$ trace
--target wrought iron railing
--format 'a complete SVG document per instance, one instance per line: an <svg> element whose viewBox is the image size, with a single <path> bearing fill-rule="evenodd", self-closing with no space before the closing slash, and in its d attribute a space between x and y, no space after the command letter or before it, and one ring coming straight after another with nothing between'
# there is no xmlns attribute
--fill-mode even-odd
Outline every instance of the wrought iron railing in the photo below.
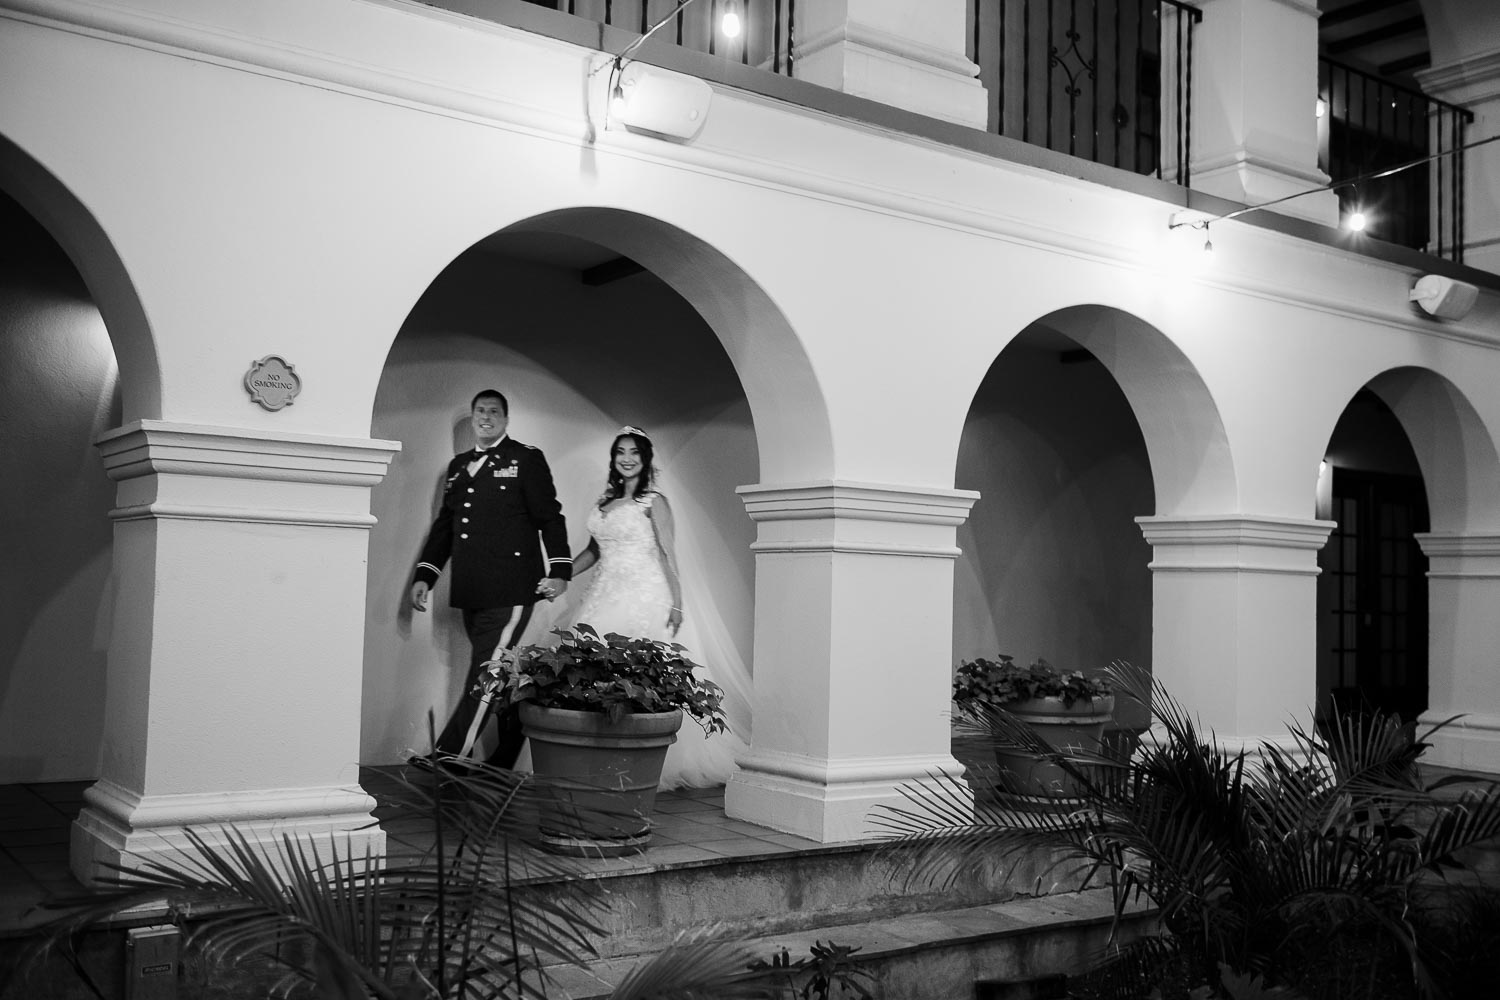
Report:
<svg viewBox="0 0 1500 1000"><path fill-rule="evenodd" d="M1357 210L1366 213L1366 232L1375 237L1461 262L1463 253L1465 180L1463 155L1453 152L1463 146L1466 127L1474 118L1470 111L1329 58L1319 58L1319 166L1336 182L1435 156L1431 162L1350 187L1338 188L1341 210L1347 214Z"/></svg>
<svg viewBox="0 0 1500 1000"><path fill-rule="evenodd" d="M993 132L1090 160L1190 185L1193 27L1202 20L1201 11L1177 0L973 0L970 9L970 58L976 62L990 101L989 129Z"/></svg>
<svg viewBox="0 0 1500 1000"><path fill-rule="evenodd" d="M739 6L742 30L738 39L724 39L717 29L726 0L700 0L681 9L655 36L693 50L722 56L788 76L793 75L795 54L793 42L796 14L796 0L743 0ZM660 19L672 14L679 0L528 0L534 3L605 24L644 33Z"/></svg>

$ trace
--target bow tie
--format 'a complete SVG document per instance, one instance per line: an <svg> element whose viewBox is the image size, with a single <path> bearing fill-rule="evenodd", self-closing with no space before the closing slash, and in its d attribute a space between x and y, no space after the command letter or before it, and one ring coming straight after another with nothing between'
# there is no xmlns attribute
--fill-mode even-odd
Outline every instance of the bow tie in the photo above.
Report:
<svg viewBox="0 0 1500 1000"><path fill-rule="evenodd" d="M488 448L478 447L474 448L474 457L477 458L483 456L497 454L500 448L500 444L499 443Z"/></svg>

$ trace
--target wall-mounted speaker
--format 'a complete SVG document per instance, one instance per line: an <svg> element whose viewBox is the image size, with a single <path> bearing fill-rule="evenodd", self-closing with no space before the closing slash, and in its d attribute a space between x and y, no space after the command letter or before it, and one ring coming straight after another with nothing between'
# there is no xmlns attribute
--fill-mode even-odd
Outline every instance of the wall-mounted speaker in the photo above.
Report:
<svg viewBox="0 0 1500 1000"><path fill-rule="evenodd" d="M1474 305L1479 289L1474 285L1439 275L1426 275L1419 279L1410 292L1409 299L1415 302L1428 313L1439 318L1456 320L1464 317Z"/></svg>
<svg viewBox="0 0 1500 1000"><path fill-rule="evenodd" d="M704 125L712 95L711 85L698 78L670 72L633 61L625 66L618 81L623 100L613 116L630 130L684 141L692 139Z"/></svg>

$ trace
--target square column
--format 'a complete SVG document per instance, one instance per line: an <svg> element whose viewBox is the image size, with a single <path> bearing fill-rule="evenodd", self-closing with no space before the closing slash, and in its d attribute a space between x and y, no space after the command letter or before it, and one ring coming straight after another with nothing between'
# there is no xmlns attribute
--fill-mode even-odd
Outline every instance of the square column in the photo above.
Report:
<svg viewBox="0 0 1500 1000"><path fill-rule="evenodd" d="M745 486L738 490L757 525L753 744L726 788L726 814L825 843L866 839L875 833L867 818L876 805L902 802L898 787L929 783L937 773L962 774L950 746L953 572L957 530L979 494L969 491L827 481L809 484Z"/></svg>
<svg viewBox="0 0 1500 1000"><path fill-rule="evenodd" d="M1318 9L1314 0L1202 0L1203 21L1196 27L1192 90L1192 187L1246 204L1258 204L1327 184L1330 178L1319 169L1315 105L1318 94ZM1327 191L1295 199L1270 210L1335 227L1340 219L1337 194Z"/></svg>
<svg viewBox="0 0 1500 1000"><path fill-rule="evenodd" d="M1461 717L1435 734L1426 761L1445 766L1500 774L1500 651L1500 534L1431 533L1416 535L1428 559L1429 645L1429 708L1418 721L1427 726L1455 716Z"/></svg>
<svg viewBox="0 0 1500 1000"><path fill-rule="evenodd" d="M795 77L870 100L979 129L987 128L987 94L978 79L979 66L967 56L966 26L967 0L924 0L919 4L886 0L823 0L796 8Z"/></svg>
<svg viewBox="0 0 1500 1000"><path fill-rule="evenodd" d="M1288 721L1309 719L1316 697L1316 558L1335 522L1231 514L1187 517L1157 516L1136 518L1153 549L1153 676L1228 747L1286 741Z"/></svg>
<svg viewBox="0 0 1500 1000"><path fill-rule="evenodd" d="M232 824L255 840L279 839L282 834L346 832L351 851L383 851L384 837L370 817L375 803L358 785L363 636L370 488L382 479L399 443L287 434L142 420L105 434L98 442L108 476L117 482L113 576L115 600L109 657L101 779L85 792L86 805L71 831L73 873L86 884L105 874L103 862L135 867L173 855L190 827L212 842L221 841L219 826Z"/></svg>

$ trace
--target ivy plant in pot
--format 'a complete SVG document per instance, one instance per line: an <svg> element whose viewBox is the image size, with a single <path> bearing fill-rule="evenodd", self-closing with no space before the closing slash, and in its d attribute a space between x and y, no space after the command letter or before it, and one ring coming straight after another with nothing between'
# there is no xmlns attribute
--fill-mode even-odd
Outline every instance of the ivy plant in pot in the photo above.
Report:
<svg viewBox="0 0 1500 1000"><path fill-rule="evenodd" d="M651 816L665 756L686 714L710 734L727 731L720 687L694 673L696 667L681 644L609 633L601 637L590 625L580 623L573 628L554 630L557 645L532 645L505 652L489 664L478 690L503 706L517 704L523 729L531 742L533 768L553 792L540 811L541 845L554 852L590 856L628 854L644 850L651 838Z"/></svg>
<svg viewBox="0 0 1500 1000"><path fill-rule="evenodd" d="M1115 705L1109 680L1102 676L1089 676L1080 671L1064 672L1041 658L1024 667L1007 654L998 654L994 659L978 658L961 663L953 680L953 701L961 713L972 718L1001 711L1031 726L1056 751L1083 749L1096 752ZM1002 793L1042 802L1068 797L1077 792L1071 776L1057 764L1022 747L995 746Z"/></svg>

